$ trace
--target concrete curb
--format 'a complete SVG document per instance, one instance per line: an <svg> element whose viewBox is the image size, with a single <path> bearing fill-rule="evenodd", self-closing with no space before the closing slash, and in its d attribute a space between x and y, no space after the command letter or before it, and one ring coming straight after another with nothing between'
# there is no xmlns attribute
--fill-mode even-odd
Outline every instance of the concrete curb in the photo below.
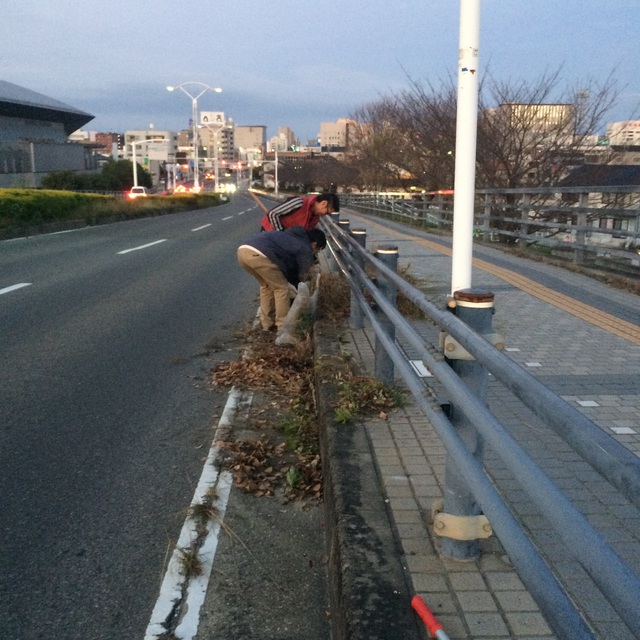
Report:
<svg viewBox="0 0 640 640"><path fill-rule="evenodd" d="M340 326L319 320L315 325L314 334L316 361L316 389L325 489L325 512L327 536L329 595L332 614L332 640L369 640L420 640L427 637L421 629L410 605L412 596L410 578L402 564L402 549L395 533L376 469L370 442L362 424L338 425L333 422L333 408L336 404L338 390L335 375L350 368L340 353Z"/></svg>

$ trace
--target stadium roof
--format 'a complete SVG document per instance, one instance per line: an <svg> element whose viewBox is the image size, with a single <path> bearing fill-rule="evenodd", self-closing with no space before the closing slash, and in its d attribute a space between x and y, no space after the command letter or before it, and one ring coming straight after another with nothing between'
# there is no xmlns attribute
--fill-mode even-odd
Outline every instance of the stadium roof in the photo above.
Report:
<svg viewBox="0 0 640 640"><path fill-rule="evenodd" d="M62 123L67 134L68 135L79 129L88 122L94 118L94 116L74 108L66 104L48 97L44 95L5 81L0 80L0 116L22 118Z"/></svg>

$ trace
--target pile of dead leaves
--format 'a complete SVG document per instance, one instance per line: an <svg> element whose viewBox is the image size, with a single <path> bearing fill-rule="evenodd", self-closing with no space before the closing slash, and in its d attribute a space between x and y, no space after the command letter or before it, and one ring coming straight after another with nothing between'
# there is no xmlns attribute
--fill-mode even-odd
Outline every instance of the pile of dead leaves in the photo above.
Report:
<svg viewBox="0 0 640 640"><path fill-rule="evenodd" d="M237 361L220 363L211 372L211 379L214 384L222 386L235 386L239 388L262 389L278 392L286 391L288 395L294 396L302 392L307 385L313 370L313 353L310 339L293 349L276 346L271 335L264 337L256 333L250 337L250 344L245 358Z"/></svg>
<svg viewBox="0 0 640 640"><path fill-rule="evenodd" d="M259 439L247 439L220 443L223 454L222 464L233 473L237 487L258 497L282 497L286 503L295 500L306 506L322 501L322 474L313 399L313 346L310 338L302 342L294 349L275 346L273 334L252 330L246 333L247 346L244 357L237 361L220 363L209 372L212 385L231 386L256 392L261 402L252 413L247 426L260 432Z"/></svg>
<svg viewBox="0 0 640 640"><path fill-rule="evenodd" d="M322 473L319 455L305 455L287 450L285 443L274 444L265 439L255 440L248 439L236 442L227 441L220 444L223 455L222 465L233 473L235 484L241 489L258 497L274 497L281 494L285 503L295 500L302 500L309 504L322 501Z"/></svg>

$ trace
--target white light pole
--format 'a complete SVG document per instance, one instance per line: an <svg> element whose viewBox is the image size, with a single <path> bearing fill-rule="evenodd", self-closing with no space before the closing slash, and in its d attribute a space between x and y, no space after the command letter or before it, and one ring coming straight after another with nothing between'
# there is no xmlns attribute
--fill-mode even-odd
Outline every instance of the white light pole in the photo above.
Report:
<svg viewBox="0 0 640 640"><path fill-rule="evenodd" d="M480 30L480 0L460 0L460 21L458 67L458 90L455 159L454 210L452 249L452 272L451 293L471 287L473 225L475 194L475 172L477 131L479 34Z"/></svg>
<svg viewBox="0 0 640 640"><path fill-rule="evenodd" d="M221 131L233 129L233 119L229 118L228 122L214 128L204 122L201 126L206 128L213 134L214 152L214 164L215 184L216 192L219 188L219 174L218 135Z"/></svg>
<svg viewBox="0 0 640 640"><path fill-rule="evenodd" d="M132 145L132 153L133 175L133 186L136 187L138 186L137 177L137 168L136 147L137 145L161 142L164 143L168 143L169 140L162 138L155 138L153 139L149 139L134 141L126 143Z"/></svg>
<svg viewBox="0 0 640 640"><path fill-rule="evenodd" d="M279 197L278 180L278 145L277 143L275 150L275 169L274 173L275 185L275 197L277 198ZM278 142L279 144L279 139Z"/></svg>
<svg viewBox="0 0 640 640"><path fill-rule="evenodd" d="M198 134L197 111L197 99L209 90L219 93L223 90L218 87L212 87L203 83L191 81L175 86L167 86L167 91L173 91L180 88L192 101L192 124L194 151L193 157L194 163L194 191L198 193L200 189L199 180L198 157ZM203 89L196 95L192 95L184 86L197 85Z"/></svg>

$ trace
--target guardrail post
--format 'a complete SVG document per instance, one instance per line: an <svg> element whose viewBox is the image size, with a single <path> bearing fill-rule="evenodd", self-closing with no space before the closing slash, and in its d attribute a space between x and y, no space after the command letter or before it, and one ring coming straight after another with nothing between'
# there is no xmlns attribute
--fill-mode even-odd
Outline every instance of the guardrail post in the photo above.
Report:
<svg viewBox="0 0 640 640"><path fill-rule="evenodd" d="M492 324L494 293L471 289L454 292L455 314L479 335L493 335ZM445 470L444 511L451 516L473 517L481 515L481 510L472 493L451 458L447 456ZM488 372L465 350L461 347L445 341L444 354L453 369L470 390L486 406L488 395ZM451 422L473 456L482 464L484 451L484 441L471 423L454 405L451 410ZM442 536L442 553L452 558L462 560L472 560L480 555L479 539L465 540Z"/></svg>
<svg viewBox="0 0 640 640"><path fill-rule="evenodd" d="M586 251L587 241L587 211L585 210L589 202L589 193L581 193L579 197L579 201L578 205L582 210L578 212L577 216L576 235L574 262L577 264L583 264L586 259L587 249Z"/></svg>
<svg viewBox="0 0 640 640"><path fill-rule="evenodd" d="M484 194L483 217L483 223L482 227L483 235L483 240L488 241L491 239L491 217L492 199L490 194L486 193Z"/></svg>
<svg viewBox="0 0 640 640"><path fill-rule="evenodd" d="M364 327L364 313L352 289L351 290L349 326L354 329L360 329ZM354 239L362 248L366 248L366 238L367 234L366 229L351 229L351 234ZM364 269L364 258L356 251L351 255L356 265L363 269Z"/></svg>
<svg viewBox="0 0 640 640"><path fill-rule="evenodd" d="M522 247L526 249L529 230L529 209L531 202L531 198L530 194L524 194L521 207L520 218L521 218L520 225L519 242Z"/></svg>
<svg viewBox="0 0 640 640"><path fill-rule="evenodd" d="M330 272L335 273L339 271L339 266L332 252L329 251L326 258L329 269ZM330 214L330 218L335 225L339 227L340 225L340 212L335 212ZM335 247L335 250L338 251L338 247Z"/></svg>
<svg viewBox="0 0 640 640"><path fill-rule="evenodd" d="M394 381L394 367L392 359L387 353L385 348L376 335L374 354L375 377L385 384L392 385ZM379 246L373 255L389 268L397 272L398 258L398 248L395 246ZM377 277L377 285L381 293L389 302L395 306L397 294L397 289L394 283L389 280L378 270ZM395 327L385 314L381 313L379 319L382 328L391 340L395 340Z"/></svg>

